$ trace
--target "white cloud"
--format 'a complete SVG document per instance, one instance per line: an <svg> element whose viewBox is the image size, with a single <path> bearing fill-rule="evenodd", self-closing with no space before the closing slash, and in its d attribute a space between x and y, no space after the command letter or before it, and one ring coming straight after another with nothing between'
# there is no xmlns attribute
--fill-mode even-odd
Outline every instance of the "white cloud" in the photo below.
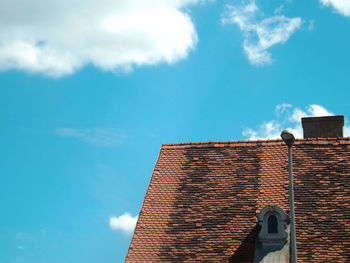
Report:
<svg viewBox="0 0 350 263"><path fill-rule="evenodd" d="M344 126L343 132L345 137L346 137L350 136L350 126Z"/></svg>
<svg viewBox="0 0 350 263"><path fill-rule="evenodd" d="M325 6L329 6L333 7L334 10L339 13L345 16L350 16L350 1L348 0L320 0L321 3Z"/></svg>
<svg viewBox="0 0 350 263"><path fill-rule="evenodd" d="M16 247L18 248L16 249L23 250L24 250L24 247L21 245L20 245Z"/></svg>
<svg viewBox="0 0 350 263"><path fill-rule="evenodd" d="M127 212L122 215L118 217L111 217L109 220L109 224L112 230L120 230L127 234L129 234L133 233L134 229L135 229L138 218L138 216L133 217L128 213Z"/></svg>
<svg viewBox="0 0 350 263"><path fill-rule="evenodd" d="M303 138L303 133L301 123L301 118L304 117L329 116L334 115L333 113L322 106L314 104L309 106L304 110L293 106L289 104L284 103L276 106L276 118L277 119L263 122L257 129L245 128L241 134L251 140L280 139L280 134L283 129L287 129L291 130L296 138ZM344 126L344 136L350 136L350 126Z"/></svg>
<svg viewBox="0 0 350 263"><path fill-rule="evenodd" d="M259 130L254 130L250 128L247 128L243 130L242 135L246 137L250 140L263 140L268 139L279 138L282 130L281 128L281 124L278 122L274 120L270 121L266 121L261 124L258 129Z"/></svg>
<svg viewBox="0 0 350 263"><path fill-rule="evenodd" d="M275 110L278 115L282 114L288 110L288 109L292 107L292 105L287 103L283 103L278 105L277 105L275 109Z"/></svg>
<svg viewBox="0 0 350 263"><path fill-rule="evenodd" d="M302 24L302 19L299 17L293 18L289 18L283 15L273 15L259 20L258 17L264 16L257 5L256 6L255 0L251 0L248 4L238 5L228 5L226 14L222 20L223 24L236 24L244 34L244 38L243 48L250 62L254 65L262 65L271 63L272 61L271 55L267 50L276 44L285 43L290 37ZM282 9L277 8L277 13L279 13Z"/></svg>
<svg viewBox="0 0 350 263"><path fill-rule="evenodd" d="M84 129L62 128L58 128L55 130L55 134L64 137L72 137L77 138L87 143L94 144L99 146L114 147L120 146L127 138L127 136L123 134L120 130L112 128L102 128Z"/></svg>
<svg viewBox="0 0 350 263"><path fill-rule="evenodd" d="M72 74L85 65L90 63L103 70L116 72L123 71L130 71L134 66L153 65L163 62L170 64L185 58L190 50L194 48L198 40L197 34L190 16L183 10L190 5L205 2L205 0L93 0L80 1L76 0L34 0L30 1L18 0L7 1L1 0L0 15L0 71L15 69L33 73L39 73L54 77L59 77Z"/></svg>
<svg viewBox="0 0 350 263"><path fill-rule="evenodd" d="M315 25L315 21L312 19L313 20L309 20L308 29L310 31L314 30Z"/></svg>
<svg viewBox="0 0 350 263"><path fill-rule="evenodd" d="M31 234L23 232L18 232L15 234L15 238L21 240L32 240L33 238L33 236Z"/></svg>
<svg viewBox="0 0 350 263"><path fill-rule="evenodd" d="M285 7L283 4L278 7L276 9L275 7L274 14L278 14L282 12Z"/></svg>

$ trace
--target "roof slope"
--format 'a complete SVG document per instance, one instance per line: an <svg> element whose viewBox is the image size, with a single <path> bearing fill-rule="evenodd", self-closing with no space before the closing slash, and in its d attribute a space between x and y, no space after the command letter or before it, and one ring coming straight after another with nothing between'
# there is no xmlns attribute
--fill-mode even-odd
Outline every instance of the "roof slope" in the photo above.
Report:
<svg viewBox="0 0 350 263"><path fill-rule="evenodd" d="M274 204L289 212L288 189L287 148L281 140L265 141L218 142L177 144L166 144L162 146L147 192L131 244L125 262L252 262L254 254L254 244L256 233L256 216L265 205ZM350 262L350 138L326 139L298 139L293 146L293 162L294 168L296 226L298 257L298 262Z"/></svg>

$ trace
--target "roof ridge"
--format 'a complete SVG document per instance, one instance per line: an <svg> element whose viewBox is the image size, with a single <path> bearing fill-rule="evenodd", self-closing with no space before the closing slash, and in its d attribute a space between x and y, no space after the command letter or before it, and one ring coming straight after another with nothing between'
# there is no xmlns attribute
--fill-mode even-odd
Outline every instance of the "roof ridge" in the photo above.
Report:
<svg viewBox="0 0 350 263"><path fill-rule="evenodd" d="M253 140L221 141L194 142L167 143L162 143L162 148L175 147L182 147L184 148L193 146L204 147L217 147L237 145L247 146L247 144L255 145L276 144L285 144L281 139L268 139L266 140ZM296 144L311 143L323 142L323 144L329 142L330 144L336 142L350 144L350 137L339 137L329 138L318 137L316 138L304 138L296 139L295 142Z"/></svg>

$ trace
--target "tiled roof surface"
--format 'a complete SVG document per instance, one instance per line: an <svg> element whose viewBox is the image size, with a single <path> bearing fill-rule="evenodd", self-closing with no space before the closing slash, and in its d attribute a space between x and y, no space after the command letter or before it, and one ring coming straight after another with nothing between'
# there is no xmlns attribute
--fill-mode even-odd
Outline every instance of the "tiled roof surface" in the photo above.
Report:
<svg viewBox="0 0 350 263"><path fill-rule="evenodd" d="M274 204L289 212L288 190L287 147L280 139L266 141L249 141L167 144L163 145L150 182L137 225L125 262L234 262L241 263L252 262L254 254L254 244L256 233L256 216L265 205ZM350 138L324 139L298 139L293 146L293 161L298 262L350 262Z"/></svg>

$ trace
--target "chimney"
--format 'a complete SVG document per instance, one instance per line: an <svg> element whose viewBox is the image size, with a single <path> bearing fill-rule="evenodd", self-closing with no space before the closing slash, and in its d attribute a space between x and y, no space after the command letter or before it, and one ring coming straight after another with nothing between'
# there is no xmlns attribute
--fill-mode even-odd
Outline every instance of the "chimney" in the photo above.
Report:
<svg viewBox="0 0 350 263"><path fill-rule="evenodd" d="M339 115L337 116L312 117L305 117L301 119L302 123L303 130L303 134L304 138L329 137L333 138L338 137L343 137L344 115Z"/></svg>

